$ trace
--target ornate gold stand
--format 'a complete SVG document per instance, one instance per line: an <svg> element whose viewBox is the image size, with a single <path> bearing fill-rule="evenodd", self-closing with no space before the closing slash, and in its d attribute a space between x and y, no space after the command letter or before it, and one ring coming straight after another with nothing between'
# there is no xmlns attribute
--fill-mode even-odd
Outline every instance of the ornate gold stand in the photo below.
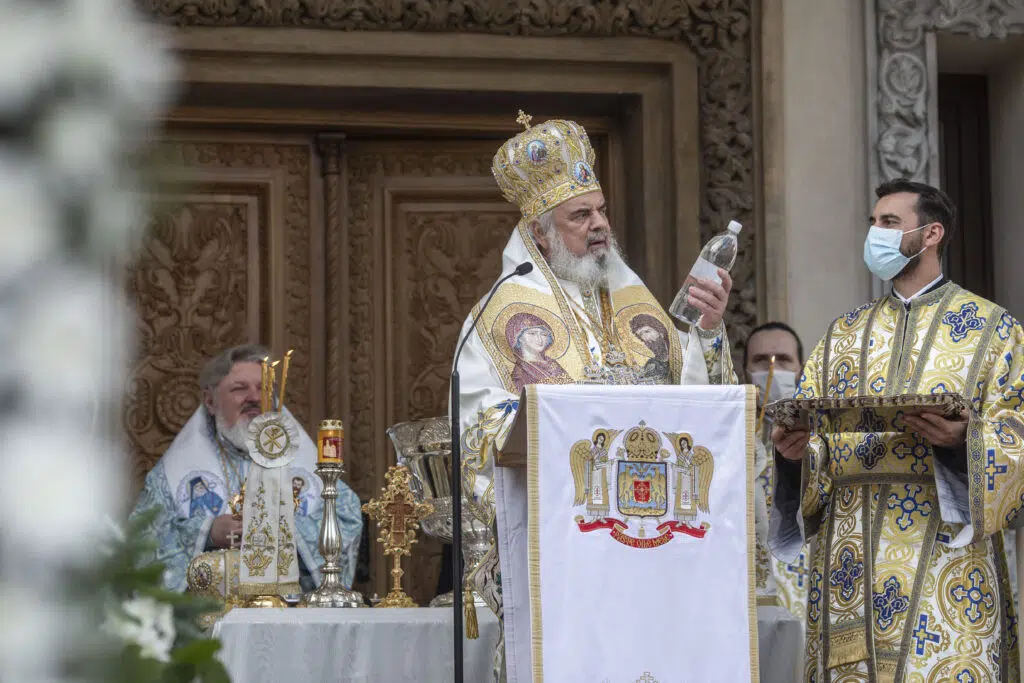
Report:
<svg viewBox="0 0 1024 683"><path fill-rule="evenodd" d="M322 494L323 504L323 518L319 540L319 550L325 561L321 568L322 582L316 590L305 595L299 607L323 607L356 608L366 606L360 593L347 589L341 584L340 575L342 570L339 561L342 543L340 531L336 515L337 481L344 472L344 465L340 463L318 463L315 470L324 483Z"/></svg>
<svg viewBox="0 0 1024 683"><path fill-rule="evenodd" d="M428 503L416 502L409 485L410 473L405 466L392 466L386 474L387 484L383 490L381 498L372 500L363 506L362 510L378 523L380 534L377 540L385 546L385 553L393 557L393 567L390 572L392 577L392 587L389 593L377 606L386 608L397 607L414 607L419 606L401 589L401 579L404 573L401 567L401 557L411 555L411 545L416 542L415 533L419 527L418 520L433 511L433 506Z"/></svg>

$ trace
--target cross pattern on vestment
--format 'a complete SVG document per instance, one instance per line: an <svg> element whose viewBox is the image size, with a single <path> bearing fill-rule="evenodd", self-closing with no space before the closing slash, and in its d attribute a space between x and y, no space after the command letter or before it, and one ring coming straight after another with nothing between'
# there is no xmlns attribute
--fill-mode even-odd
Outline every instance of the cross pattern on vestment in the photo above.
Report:
<svg viewBox="0 0 1024 683"><path fill-rule="evenodd" d="M920 614L917 628L913 631L912 635L916 642L915 652L919 656L924 655L925 651L925 647L928 642L938 645L940 644L940 634L928 631L928 614Z"/></svg>
<svg viewBox="0 0 1024 683"><path fill-rule="evenodd" d="M928 454L928 447L923 441L919 441L915 435L915 443L911 445L905 442L901 442L893 448L893 452L898 459L902 460L907 457L913 457L915 462L911 464L911 471L918 474L924 474L927 470L927 464L924 462ZM918 471L918 465L922 468Z"/></svg>
<svg viewBox="0 0 1024 683"><path fill-rule="evenodd" d="M839 555L840 566L831 572L830 579L831 586L839 588L843 599L848 601L853 598L855 587L855 581L863 576L863 562L857 561L852 551L848 547L842 549Z"/></svg>
<svg viewBox="0 0 1024 683"><path fill-rule="evenodd" d="M806 564L806 558L804 553L801 553L796 564L788 564L786 567L787 570L796 574L799 588L803 588L805 584L805 580L808 573L808 568Z"/></svg>
<svg viewBox="0 0 1024 683"><path fill-rule="evenodd" d="M1008 465L996 465L996 453L995 449L987 449L987 463L984 471L987 477L987 490L992 491L995 487L995 478L997 474L1002 474L1006 473L1008 469Z"/></svg>
<svg viewBox="0 0 1024 683"><path fill-rule="evenodd" d="M979 569L973 569L967 577L970 584L969 588L961 584L950 590L950 594L957 603L969 602L964 613L972 624L976 623L982 616L982 605L989 610L994 608L993 593L984 589L985 580Z"/></svg>
<svg viewBox="0 0 1024 683"><path fill-rule="evenodd" d="M641 678L637 679L636 683L659 683L649 672L645 672Z"/></svg>

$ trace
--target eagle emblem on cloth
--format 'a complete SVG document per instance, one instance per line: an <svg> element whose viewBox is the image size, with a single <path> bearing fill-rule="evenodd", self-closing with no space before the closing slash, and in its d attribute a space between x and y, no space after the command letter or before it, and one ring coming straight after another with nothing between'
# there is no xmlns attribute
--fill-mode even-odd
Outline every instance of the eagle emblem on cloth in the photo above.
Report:
<svg viewBox="0 0 1024 683"><path fill-rule="evenodd" d="M710 450L702 446L694 446L692 435L684 432L659 432L642 421L628 430L605 428L595 430L590 439L577 441L571 446L569 457L574 485L574 520L582 533L605 530L617 541L633 548L651 548L663 545L679 534L702 539L711 525L697 518L710 513L710 488L714 473L714 458Z"/></svg>

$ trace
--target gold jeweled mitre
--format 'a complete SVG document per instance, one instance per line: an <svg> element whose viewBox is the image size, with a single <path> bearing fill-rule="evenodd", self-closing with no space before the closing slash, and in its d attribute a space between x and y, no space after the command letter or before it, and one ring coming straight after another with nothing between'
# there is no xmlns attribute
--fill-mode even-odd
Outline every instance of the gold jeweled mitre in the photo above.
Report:
<svg viewBox="0 0 1024 683"><path fill-rule="evenodd" d="M529 125L531 117L520 111L517 122L525 126L525 130L503 144L493 159L492 172L505 198L519 208L524 218L533 219L574 197L601 189L593 168L595 154L585 130L576 122L565 120L550 120L534 126Z"/></svg>

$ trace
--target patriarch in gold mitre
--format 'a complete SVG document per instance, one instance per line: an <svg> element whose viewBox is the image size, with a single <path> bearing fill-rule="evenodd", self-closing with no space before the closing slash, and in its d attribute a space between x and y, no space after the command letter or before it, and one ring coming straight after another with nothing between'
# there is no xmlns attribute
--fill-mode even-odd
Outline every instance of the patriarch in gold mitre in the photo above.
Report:
<svg viewBox="0 0 1024 683"><path fill-rule="evenodd" d="M531 126L532 118L520 111L517 121L524 128L500 147L493 160L492 172L505 198L519 208L521 217L503 252L501 277L511 275L523 262L532 264L532 272L503 281L474 327L481 303L467 313L461 336L469 336L458 365L461 381L459 408L464 439L462 452L469 507L490 523L495 515L493 452L503 444L525 386L532 384L706 384L735 382L722 319L732 282L723 271L722 285L703 280L694 288L693 303L703 311L698 327L687 331L680 330L638 276L625 264L608 219L608 203L595 169L598 160L584 126L569 120L550 120ZM479 594L500 614L500 588L482 577L494 577L496 558L492 551L482 567L471 575Z"/></svg>

